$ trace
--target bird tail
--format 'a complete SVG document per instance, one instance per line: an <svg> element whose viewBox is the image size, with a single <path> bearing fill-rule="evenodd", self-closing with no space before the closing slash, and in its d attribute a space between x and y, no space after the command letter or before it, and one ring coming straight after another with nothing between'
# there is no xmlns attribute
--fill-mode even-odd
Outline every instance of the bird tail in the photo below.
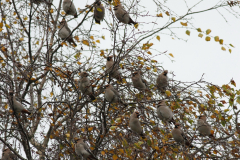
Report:
<svg viewBox="0 0 240 160"><path fill-rule="evenodd" d="M140 135L142 138L143 139L147 138L146 137L144 133L142 132Z"/></svg>
<svg viewBox="0 0 240 160"><path fill-rule="evenodd" d="M90 100L95 100L96 99L94 95L92 94L91 94L88 96L92 99Z"/></svg>
<svg viewBox="0 0 240 160"><path fill-rule="evenodd" d="M92 155L90 155L89 158L91 160L99 160L97 158Z"/></svg>
<svg viewBox="0 0 240 160"><path fill-rule="evenodd" d="M74 42L73 38L69 38L68 41L71 45L72 42L76 47L78 45Z"/></svg>
<svg viewBox="0 0 240 160"><path fill-rule="evenodd" d="M193 148L194 147L189 141L185 141L185 143L188 147Z"/></svg>
<svg viewBox="0 0 240 160"><path fill-rule="evenodd" d="M95 19L95 22L98 24L100 24L100 20Z"/></svg>
<svg viewBox="0 0 240 160"><path fill-rule="evenodd" d="M27 113L29 115L32 113L28 111L29 110L24 109L20 112L25 113Z"/></svg>
<svg viewBox="0 0 240 160"><path fill-rule="evenodd" d="M78 16L76 12L74 15L74 18L77 18Z"/></svg>
<svg viewBox="0 0 240 160"><path fill-rule="evenodd" d="M127 24L134 24L134 25L138 23L134 22L130 17L129 19L129 23Z"/></svg>

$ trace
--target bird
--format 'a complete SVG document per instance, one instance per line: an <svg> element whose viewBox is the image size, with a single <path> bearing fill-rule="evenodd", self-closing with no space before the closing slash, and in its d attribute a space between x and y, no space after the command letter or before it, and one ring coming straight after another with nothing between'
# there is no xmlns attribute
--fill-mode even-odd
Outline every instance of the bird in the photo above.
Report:
<svg viewBox="0 0 240 160"><path fill-rule="evenodd" d="M163 101L160 101L158 106L157 107L157 114L160 119L164 122L173 122L171 123L175 124L175 122L173 118L173 113L171 109L166 105L166 100L161 100Z"/></svg>
<svg viewBox="0 0 240 160"><path fill-rule="evenodd" d="M176 123L175 126L174 130L173 128L172 131L172 135L175 141L179 143L184 144L184 142L187 146L192 147L194 146L191 144L190 143L185 135L182 130L181 127L180 123Z"/></svg>
<svg viewBox="0 0 240 160"><path fill-rule="evenodd" d="M76 18L78 17L76 9L74 3L73 4L72 0L64 0L62 5L63 9L66 13L68 15L73 15L75 19Z"/></svg>
<svg viewBox="0 0 240 160"><path fill-rule="evenodd" d="M124 105L125 106L127 106L127 104L123 103L120 97L120 95L114 88L111 84L107 84L105 87L105 95L104 95L106 100L111 103L120 103Z"/></svg>
<svg viewBox="0 0 240 160"><path fill-rule="evenodd" d="M94 100L96 99L94 95L93 94L92 85L91 87L90 81L88 77L89 75L88 73L84 71L85 72L81 72L80 75L81 78L79 80L79 84L78 82L79 88L83 94L85 94L90 95L88 96L92 99L90 100Z"/></svg>
<svg viewBox="0 0 240 160"><path fill-rule="evenodd" d="M116 4L118 5L114 6L115 15L117 19L121 22L125 24L134 24L134 25L138 23L134 22L126 11L121 4Z"/></svg>
<svg viewBox="0 0 240 160"><path fill-rule="evenodd" d="M12 98L13 106L13 108L16 113L21 113L19 112L26 113L29 115L32 113L30 112L26 109L24 107L20 102L16 100L15 96L13 95L13 91L10 91L9 93Z"/></svg>
<svg viewBox="0 0 240 160"><path fill-rule="evenodd" d="M160 75L159 74L156 81L156 85L157 87L161 92L163 95L165 93L167 85L168 85L168 80L167 73L168 75L168 70L164 70Z"/></svg>
<svg viewBox="0 0 240 160"><path fill-rule="evenodd" d="M96 156L95 158L94 156L90 151L88 147L84 142L84 139L82 138L75 138L76 141L75 146L75 151L77 155L82 155L85 159L89 160L87 159L93 160L97 160Z"/></svg>
<svg viewBox="0 0 240 160"><path fill-rule="evenodd" d="M17 160L17 156L11 152L12 151L8 148L4 150L3 153L2 160Z"/></svg>
<svg viewBox="0 0 240 160"><path fill-rule="evenodd" d="M140 123L139 119L139 115L140 115L138 111L134 111L131 115L130 117L129 126L133 132L135 132L140 135L144 140L145 138L145 134L144 136L143 130Z"/></svg>
<svg viewBox="0 0 240 160"><path fill-rule="evenodd" d="M118 69L118 65L115 63L114 65L113 57L114 56L108 56L107 59L106 66L106 70L110 77L116 78L119 82L122 82L122 79L120 71ZM113 67L114 66L114 69Z"/></svg>
<svg viewBox="0 0 240 160"><path fill-rule="evenodd" d="M132 78L133 86L139 90L142 91L142 90L146 90L147 88L147 84L146 80L142 79L142 78L139 71L135 71L132 75Z"/></svg>
<svg viewBox="0 0 240 160"><path fill-rule="evenodd" d="M94 18L96 23L100 24L100 20L101 22L104 18L105 13L105 9L103 5L101 4L100 0L99 0L95 3L94 8Z"/></svg>
<svg viewBox="0 0 240 160"><path fill-rule="evenodd" d="M200 115L198 120L197 123L197 129L202 136L208 136L214 138L213 134L211 132L211 128L210 124L206 121L206 116L204 115Z"/></svg>
<svg viewBox="0 0 240 160"><path fill-rule="evenodd" d="M60 23L60 28L58 34L58 35L63 41L65 39L70 35L71 31L68 26L67 23L64 18L63 18L61 22ZM71 44L72 42L76 47L77 45L74 41L72 35L66 40Z"/></svg>

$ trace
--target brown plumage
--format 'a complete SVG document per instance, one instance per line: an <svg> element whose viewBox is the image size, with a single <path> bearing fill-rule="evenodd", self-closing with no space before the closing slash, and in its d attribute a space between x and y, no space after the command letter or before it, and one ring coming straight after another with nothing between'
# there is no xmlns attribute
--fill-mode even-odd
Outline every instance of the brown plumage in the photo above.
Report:
<svg viewBox="0 0 240 160"><path fill-rule="evenodd" d="M179 143L184 144L190 147L193 147L192 143L191 145L188 139L185 135L181 128L181 126L178 122L177 124L176 122L175 127L176 128L172 129L172 135L175 141Z"/></svg>
<svg viewBox="0 0 240 160"><path fill-rule="evenodd" d="M3 153L2 160L17 160L17 156L11 152L12 151L8 148L4 150Z"/></svg>
<svg viewBox="0 0 240 160"><path fill-rule="evenodd" d="M164 70L158 77L156 81L156 85L157 87L161 92L163 95L165 93L167 85L168 85L168 80L167 73L168 75L168 70Z"/></svg>
<svg viewBox="0 0 240 160"><path fill-rule="evenodd" d="M22 113L26 113L30 115L32 113L28 111L20 102L16 100L15 96L14 96L12 91L9 92L9 93L12 99L14 111L17 113L22 112Z"/></svg>
<svg viewBox="0 0 240 160"><path fill-rule="evenodd" d="M64 18L63 18L61 22L60 23L60 28L58 34L59 37L63 40L65 39L70 35L71 31L68 26L67 23ZM70 44L74 44L76 46L78 45L74 42L72 34L67 40Z"/></svg>
<svg viewBox="0 0 240 160"><path fill-rule="evenodd" d="M210 138L214 138L214 136L211 132L211 128L210 124L205 120L207 119L205 115L200 115L198 120L197 123L197 129L202 136L209 136Z"/></svg>
<svg viewBox="0 0 240 160"><path fill-rule="evenodd" d="M135 24L133 25L137 24L137 23L133 21L127 12L123 7L121 4L117 4L119 5L114 6L114 10L116 18L120 21L118 22L121 22L125 24Z"/></svg>
<svg viewBox="0 0 240 160"><path fill-rule="evenodd" d="M108 56L107 59L106 66L106 70L108 74L109 72L109 76L115 78L120 82L122 83L122 79L120 71L118 69L118 65L116 64L114 64L113 57L114 56ZM113 67L114 66L114 69Z"/></svg>
<svg viewBox="0 0 240 160"><path fill-rule="evenodd" d="M81 78L79 80L79 88L83 94L87 94L91 99L91 100L95 100L95 97L93 93L92 87L90 81L88 77L89 74L88 73L84 71L85 72L81 72L80 74Z"/></svg>
<svg viewBox="0 0 240 160"><path fill-rule="evenodd" d="M98 0L94 6L94 18L96 23L100 24L100 20L101 22L104 18L105 13L105 9L103 5L101 4L100 0Z"/></svg>
<svg viewBox="0 0 240 160"><path fill-rule="evenodd" d="M132 131L138 134L139 134L144 140L145 136L143 132L143 130L140 123L139 119L139 115L140 115L138 111L135 111L131 114L130 118L129 125Z"/></svg>

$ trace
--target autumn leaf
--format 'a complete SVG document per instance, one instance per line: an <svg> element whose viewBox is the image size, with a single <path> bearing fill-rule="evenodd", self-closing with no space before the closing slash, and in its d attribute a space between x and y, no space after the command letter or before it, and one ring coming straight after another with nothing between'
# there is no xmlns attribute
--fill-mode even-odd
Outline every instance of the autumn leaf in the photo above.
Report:
<svg viewBox="0 0 240 160"><path fill-rule="evenodd" d="M174 23L176 20L176 18L174 17L170 18L173 20Z"/></svg>
<svg viewBox="0 0 240 160"><path fill-rule="evenodd" d="M224 51L226 51L225 47L222 47L220 48Z"/></svg>
<svg viewBox="0 0 240 160"><path fill-rule="evenodd" d="M118 157L115 153L112 158L114 159L112 160L117 160L118 158Z"/></svg>
<svg viewBox="0 0 240 160"><path fill-rule="evenodd" d="M82 40L82 43L85 45L89 46L89 44L88 40Z"/></svg>
<svg viewBox="0 0 240 160"><path fill-rule="evenodd" d="M94 40L94 37L92 36L90 36L90 39Z"/></svg>
<svg viewBox="0 0 240 160"><path fill-rule="evenodd" d="M187 22L183 23L184 22L180 22L182 26L187 26Z"/></svg>
<svg viewBox="0 0 240 160"><path fill-rule="evenodd" d="M97 10L97 11L102 12L102 9L98 7Z"/></svg>
<svg viewBox="0 0 240 160"><path fill-rule="evenodd" d="M201 28L197 28L197 30L198 32L202 32Z"/></svg>
<svg viewBox="0 0 240 160"><path fill-rule="evenodd" d="M207 29L206 32L207 35L211 33L211 30L209 29Z"/></svg>
<svg viewBox="0 0 240 160"><path fill-rule="evenodd" d="M157 13L157 17L163 17L162 13L158 14Z"/></svg>
<svg viewBox="0 0 240 160"><path fill-rule="evenodd" d="M202 38L203 36L203 34L199 33L198 37Z"/></svg>
<svg viewBox="0 0 240 160"><path fill-rule="evenodd" d="M169 16L170 16L169 12L167 11L164 13Z"/></svg>
<svg viewBox="0 0 240 160"><path fill-rule="evenodd" d="M217 43L219 40L219 36L215 36L214 39Z"/></svg>
<svg viewBox="0 0 240 160"><path fill-rule="evenodd" d="M100 40L96 40L97 43L100 43Z"/></svg>
<svg viewBox="0 0 240 160"><path fill-rule="evenodd" d="M160 36L155 37L158 38L156 39L160 41Z"/></svg>
<svg viewBox="0 0 240 160"><path fill-rule="evenodd" d="M208 36L204 39L207 41L210 41L211 39L212 38Z"/></svg>
<svg viewBox="0 0 240 160"><path fill-rule="evenodd" d="M137 22L135 25L134 23L134 27L137 29L139 25Z"/></svg>
<svg viewBox="0 0 240 160"><path fill-rule="evenodd" d="M219 42L222 46L223 43L223 39L220 39Z"/></svg>
<svg viewBox="0 0 240 160"><path fill-rule="evenodd" d="M190 35L190 31L188 29L186 32L187 35Z"/></svg>
<svg viewBox="0 0 240 160"><path fill-rule="evenodd" d="M174 58L173 54L171 53L169 53L170 56Z"/></svg>
<svg viewBox="0 0 240 160"><path fill-rule="evenodd" d="M165 91L165 92L168 97L171 96L171 92L168 90Z"/></svg>

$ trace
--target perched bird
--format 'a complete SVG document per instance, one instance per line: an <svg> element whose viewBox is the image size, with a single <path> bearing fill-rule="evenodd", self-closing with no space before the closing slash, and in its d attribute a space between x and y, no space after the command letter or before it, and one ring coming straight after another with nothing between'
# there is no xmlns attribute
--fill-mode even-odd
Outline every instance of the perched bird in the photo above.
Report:
<svg viewBox="0 0 240 160"><path fill-rule="evenodd" d="M126 11L121 4L116 4L118 5L114 6L115 15L119 21L125 24L135 24L133 25L138 24L132 20L129 15Z"/></svg>
<svg viewBox="0 0 240 160"><path fill-rule="evenodd" d="M100 0L98 0L94 6L94 18L96 23L100 24L100 21L102 21L104 17L105 13L105 9L101 3Z"/></svg>
<svg viewBox="0 0 240 160"><path fill-rule="evenodd" d="M132 131L137 133L138 134L139 134L144 140L145 136L143 132L143 130L140 123L139 118L139 113L138 111L134 111L131 115L130 118L129 125Z"/></svg>
<svg viewBox="0 0 240 160"><path fill-rule="evenodd" d="M116 64L114 64L113 57L114 56L108 56L107 59L106 66L106 70L108 74L109 72L109 76L115 78L120 82L122 82L122 79L120 71L118 69L118 65ZM113 67L114 66L114 69Z"/></svg>
<svg viewBox="0 0 240 160"><path fill-rule="evenodd" d="M114 88L111 84L109 84L105 86L106 90L105 88L105 98L108 102L113 103L120 103L126 106L128 105L124 103L123 103L120 97L120 95Z"/></svg>
<svg viewBox="0 0 240 160"><path fill-rule="evenodd" d="M158 106L157 107L157 114L160 119L165 122L173 122L171 123L175 124L175 122L173 118L173 113L171 109L166 105L166 101L165 100L161 100L163 101L160 101Z"/></svg>
<svg viewBox="0 0 240 160"><path fill-rule="evenodd" d="M172 131L172 135L175 141L179 143L184 144L184 142L187 146L192 147L193 147L192 143L191 145L187 138L183 132L181 128L181 126L178 122L177 124L176 122L175 127Z"/></svg>
<svg viewBox="0 0 240 160"><path fill-rule="evenodd" d="M79 88L83 94L85 94L90 95L88 96L92 99L90 100L95 100L95 98L93 94L92 85L91 87L90 81L88 77L89 74L88 73L84 71L85 72L81 72L80 74L81 78L79 80L79 84L78 82Z"/></svg>
<svg viewBox="0 0 240 160"><path fill-rule="evenodd" d="M11 152L12 151L8 148L4 150L3 153L2 160L17 160L17 156Z"/></svg>
<svg viewBox="0 0 240 160"><path fill-rule="evenodd" d="M141 91L142 90L148 89L147 88L147 84L146 80L142 79L142 78L139 71L135 71L132 75L132 79L133 85L134 87Z"/></svg>
<svg viewBox="0 0 240 160"><path fill-rule="evenodd" d="M32 113L30 112L26 109L24 107L21 103L16 100L15 96L14 96L12 91L9 92L9 93L12 98L13 106L15 112L18 113L23 112L21 113L26 113L30 115Z"/></svg>
<svg viewBox="0 0 240 160"><path fill-rule="evenodd" d="M63 10L65 11L67 15L73 15L75 19L76 18L78 17L77 12L75 6L71 0L64 0L62 6L63 6Z"/></svg>
<svg viewBox="0 0 240 160"><path fill-rule="evenodd" d="M60 23L60 29L58 33L58 36L63 40L67 38L71 32L71 31L68 26L67 23L64 18L63 18L61 22ZM72 42L76 47L77 45L74 41L72 35L66 40L71 44Z"/></svg>
<svg viewBox="0 0 240 160"><path fill-rule="evenodd" d="M163 95L165 93L167 85L168 85L168 77L167 76L168 70L164 70L164 72L163 72L159 75L158 76L157 80L156 81L156 85L157 87L161 92Z"/></svg>
<svg viewBox="0 0 240 160"><path fill-rule="evenodd" d="M82 139L78 138L74 138L76 139L75 147L75 151L77 155L82 155L84 158L88 160L88 159L92 160L96 160L98 159L94 157L94 156L90 151L87 145L85 144L83 139L81 138Z"/></svg>
<svg viewBox="0 0 240 160"><path fill-rule="evenodd" d="M208 136L214 138L214 137L211 132L211 127L206 120L206 116L205 115L201 115L200 117L199 115L199 118L197 122L197 129L202 136Z"/></svg>

